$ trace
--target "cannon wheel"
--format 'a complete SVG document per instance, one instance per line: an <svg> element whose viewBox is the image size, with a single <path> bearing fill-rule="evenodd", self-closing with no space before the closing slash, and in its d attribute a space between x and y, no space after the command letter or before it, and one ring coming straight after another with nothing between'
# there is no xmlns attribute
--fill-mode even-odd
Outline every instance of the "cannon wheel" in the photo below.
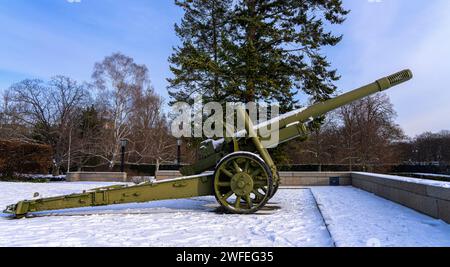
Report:
<svg viewBox="0 0 450 267"><path fill-rule="evenodd" d="M276 194L279 188L279 185L281 184L277 183L274 185L274 186L270 199L272 199Z"/></svg>
<svg viewBox="0 0 450 267"><path fill-rule="evenodd" d="M220 161L217 166L214 175L213 187L215 196L217 200L226 211L237 214L249 214L254 213L263 207L271 197L273 192L273 175L266 163L257 155L249 152L236 152L227 156Z"/></svg>

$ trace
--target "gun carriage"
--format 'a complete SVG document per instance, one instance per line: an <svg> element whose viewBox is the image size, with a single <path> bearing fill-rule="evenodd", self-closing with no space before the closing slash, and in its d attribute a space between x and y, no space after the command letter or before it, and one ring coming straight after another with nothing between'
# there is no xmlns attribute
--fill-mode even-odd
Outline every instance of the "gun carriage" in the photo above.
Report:
<svg viewBox="0 0 450 267"><path fill-rule="evenodd" d="M33 212L128 203L146 202L160 200L189 198L193 197L214 195L221 206L228 212L238 214L249 214L257 212L274 196L280 184L280 180L276 166L267 149L294 139L307 136L308 132L307 123L314 119L343 106L376 93L381 92L412 79L412 71L405 70L376 81L360 88L323 102L318 103L307 108L293 111L258 125L254 125L245 110L238 109L244 119L246 133L242 138L238 136L216 140L205 140L200 147L200 160L194 164L180 169L184 177L165 181L143 183L138 185L121 185L98 188L80 193L63 196L21 201L16 204L8 206L4 212L12 214L18 218ZM259 129L275 122L279 126L270 130L279 132L279 140L275 142L262 144L262 138L259 134Z"/></svg>

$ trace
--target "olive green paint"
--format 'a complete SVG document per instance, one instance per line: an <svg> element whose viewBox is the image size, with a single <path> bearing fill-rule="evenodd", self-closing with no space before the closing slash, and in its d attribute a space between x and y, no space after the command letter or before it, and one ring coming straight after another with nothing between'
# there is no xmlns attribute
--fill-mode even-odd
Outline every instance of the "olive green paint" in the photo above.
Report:
<svg viewBox="0 0 450 267"><path fill-rule="evenodd" d="M230 213L246 214L255 212L262 208L275 193L279 185L279 179L275 164L267 151L266 147L276 146L281 143L297 138L304 138L308 133L304 124L315 118L355 101L385 90L410 80L413 76L411 70L405 70L378 80L370 84L332 99L314 105L298 112L294 112L289 116L281 116L278 121L279 127L273 130L279 130L279 141L270 144L264 148L259 137L233 138L224 139L222 145L214 147L211 140L205 141L201 151L202 159L196 163L180 170L187 177L171 180L152 183L147 183L131 186L123 185L99 188L77 194L33 200L25 200L9 206L4 212L14 214L17 219L33 212L128 203L145 202L159 200L189 198L199 196L214 195L224 209ZM244 116L246 132L255 137L259 126L254 126L248 116ZM215 169L215 173L203 173L211 169ZM237 111L246 113L242 109Z"/></svg>

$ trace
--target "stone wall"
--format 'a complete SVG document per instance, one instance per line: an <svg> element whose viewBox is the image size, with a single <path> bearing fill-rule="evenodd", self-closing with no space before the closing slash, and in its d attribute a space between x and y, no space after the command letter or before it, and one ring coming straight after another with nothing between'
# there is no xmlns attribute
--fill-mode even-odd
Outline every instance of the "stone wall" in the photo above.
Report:
<svg viewBox="0 0 450 267"><path fill-rule="evenodd" d="M369 173L345 172L280 172L281 182L283 186L328 186L332 185L349 186L353 186L372 193L435 218L438 218L450 223L450 183L445 183L433 181L427 181L411 178L373 174ZM70 173L67 177L68 181L110 181L123 182L127 180L126 173ZM159 171L156 175L156 180L166 180L181 177L180 171Z"/></svg>
<svg viewBox="0 0 450 267"><path fill-rule="evenodd" d="M104 182L127 182L127 173L115 172L71 172L73 173L68 173L66 177L66 181L71 182L87 181Z"/></svg>
<svg viewBox="0 0 450 267"><path fill-rule="evenodd" d="M346 172L286 172L280 172L281 182L283 186L318 186L341 185L351 185L351 177L350 173ZM181 177L180 172L176 171L158 171L156 174L156 180L164 180L176 178Z"/></svg>
<svg viewBox="0 0 450 267"><path fill-rule="evenodd" d="M435 218L441 219L450 224L450 187L445 187L445 184L450 185L450 183L430 181L421 180L412 178L406 178L394 176L380 175L368 173L352 173L352 185L356 187L375 194L379 196L415 210Z"/></svg>
<svg viewBox="0 0 450 267"><path fill-rule="evenodd" d="M180 172L178 171L157 171L155 177L156 180L158 181L171 179L178 178L182 176Z"/></svg>
<svg viewBox="0 0 450 267"><path fill-rule="evenodd" d="M337 185L346 186L351 185L351 174L348 172L279 172L280 177L282 186L324 186Z"/></svg>

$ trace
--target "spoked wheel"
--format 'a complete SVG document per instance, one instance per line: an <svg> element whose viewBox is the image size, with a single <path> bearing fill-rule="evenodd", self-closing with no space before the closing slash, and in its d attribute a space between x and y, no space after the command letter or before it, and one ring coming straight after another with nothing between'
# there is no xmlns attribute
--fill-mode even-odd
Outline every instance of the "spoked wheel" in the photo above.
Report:
<svg viewBox="0 0 450 267"><path fill-rule="evenodd" d="M229 212L239 214L250 214L255 212L262 208L272 196L273 188L273 177L269 167L260 157L254 154L246 152L237 152L229 155L222 159L217 166L214 175L214 181L213 183L215 196L218 202Z"/></svg>
<svg viewBox="0 0 450 267"><path fill-rule="evenodd" d="M279 183L275 183L277 184L274 184L274 188L271 195L270 199L272 199L275 195L277 192L279 188Z"/></svg>

